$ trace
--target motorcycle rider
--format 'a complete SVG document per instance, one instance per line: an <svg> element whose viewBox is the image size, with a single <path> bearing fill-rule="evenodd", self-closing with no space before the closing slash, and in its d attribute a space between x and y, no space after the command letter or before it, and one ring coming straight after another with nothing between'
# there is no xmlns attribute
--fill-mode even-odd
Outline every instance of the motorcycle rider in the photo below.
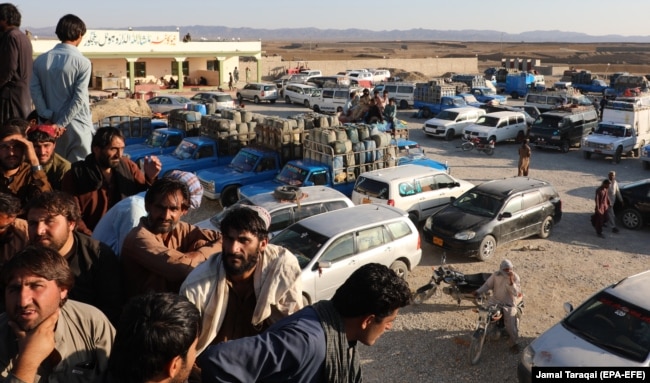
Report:
<svg viewBox="0 0 650 383"><path fill-rule="evenodd" d="M518 310L517 306L523 298L519 276L513 271L514 265L509 259L504 259L500 265L500 269L492 274L480 288L473 292L474 297L492 290L492 294L488 302L492 304L496 303L500 305L504 316L504 320L505 328L509 336L509 342L511 353L519 353L518 338L518 322L517 318Z"/></svg>

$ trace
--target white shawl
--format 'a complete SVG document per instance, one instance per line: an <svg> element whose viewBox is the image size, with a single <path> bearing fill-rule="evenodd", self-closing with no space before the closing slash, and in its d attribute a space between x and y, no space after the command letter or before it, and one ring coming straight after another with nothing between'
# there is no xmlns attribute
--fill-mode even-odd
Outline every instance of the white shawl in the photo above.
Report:
<svg viewBox="0 0 650 383"><path fill-rule="evenodd" d="M257 300L251 323L256 326L268 319L270 324L297 311L302 308L302 294L301 271L296 257L285 248L267 243L264 253L260 258L254 272L254 289ZM228 290L225 270L223 266L221 254L217 254L201 264L191 272L181 286L180 294L185 296L199 308L202 319L202 329L197 346L197 352L201 353L212 341L216 336L223 322L228 304Z"/></svg>

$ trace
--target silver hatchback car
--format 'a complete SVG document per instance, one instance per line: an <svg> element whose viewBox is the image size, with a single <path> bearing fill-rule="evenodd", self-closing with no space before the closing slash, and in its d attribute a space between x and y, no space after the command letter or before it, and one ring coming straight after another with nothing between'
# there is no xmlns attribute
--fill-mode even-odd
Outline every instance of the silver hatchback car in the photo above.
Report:
<svg viewBox="0 0 650 383"><path fill-rule="evenodd" d="M647 296L650 289L650 270L626 278L598 292L574 310L570 303L565 303L565 310L569 313L563 320L546 331L525 348L518 366L518 375L520 383L532 382L532 367L650 367L650 301Z"/></svg>
<svg viewBox="0 0 650 383"><path fill-rule="evenodd" d="M338 287L358 268L368 263L379 263L391 268L402 277L406 278L409 272L419 264L422 254L419 232L403 210L386 205L365 204L321 214L307 218L290 226L271 239L270 243L288 248L297 258L302 269L302 278L304 301L309 304L321 300L331 298Z"/></svg>
<svg viewBox="0 0 650 383"><path fill-rule="evenodd" d="M275 103L279 96L279 92L277 86L272 83L247 83L242 89L238 90L236 96L240 104L244 100L248 100L253 101L256 105L263 101L267 101L272 104Z"/></svg>

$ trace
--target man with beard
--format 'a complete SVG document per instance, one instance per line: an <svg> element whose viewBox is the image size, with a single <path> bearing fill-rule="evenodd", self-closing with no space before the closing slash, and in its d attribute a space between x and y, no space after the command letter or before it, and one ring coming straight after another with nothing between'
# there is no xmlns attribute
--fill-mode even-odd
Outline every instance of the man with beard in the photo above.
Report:
<svg viewBox="0 0 650 383"><path fill-rule="evenodd" d="M133 161L123 156L125 140L120 130L114 127L104 127L98 129L93 137L91 147L92 152L84 160L73 163L71 169L64 175L62 183L62 190L74 196L80 206L81 214L81 220L78 224L78 229L90 235L98 222L108 209L124 198L145 190L154 182L162 166L158 158L154 156L145 158L144 169L144 174Z"/></svg>
<svg viewBox="0 0 650 383"><path fill-rule="evenodd" d="M27 128L27 139L32 142L36 154L40 165L42 166L47 175L48 180L53 190L61 190L61 185L64 174L71 168L70 162L55 152L56 144L56 139L60 132L55 125L35 125Z"/></svg>
<svg viewBox="0 0 650 383"><path fill-rule="evenodd" d="M58 252L67 262L75 278L75 286L69 290L69 298L98 307L114 324L118 320L123 302L121 282L117 257L108 246L86 235L75 230L76 224L80 215L77 204L72 197L62 191L54 191L39 195L30 201L26 207L29 240L32 244L45 246Z"/></svg>
<svg viewBox="0 0 650 383"><path fill-rule="evenodd" d="M22 211L20 202L15 196L5 193L0 193L0 271L3 265L19 251L23 249L28 244L28 235L27 222L23 219L17 217Z"/></svg>
<svg viewBox="0 0 650 383"><path fill-rule="evenodd" d="M174 293L154 293L135 297L128 302L117 326L117 332L109 362L109 379L107 383L182 383L186 382L196 358L196 345L200 328L200 315L196 307L185 298Z"/></svg>
<svg viewBox="0 0 650 383"><path fill-rule="evenodd" d="M171 292L178 293L180 285L195 267L217 252L221 251L221 236L214 230L202 229L180 220L188 212L191 202L191 195L187 184L181 180L165 177L156 181L145 194L145 208L147 215L141 218L139 224L128 233L123 243L120 258L124 275L126 298L150 292Z"/></svg>
<svg viewBox="0 0 650 383"><path fill-rule="evenodd" d="M272 324L302 308L301 270L296 257L287 249L268 243L268 230L271 220L270 214L263 208L256 206L240 206L230 210L221 222L223 249L222 253L215 255L191 272L181 287L181 293L197 306L202 316L202 328L197 348L199 354L210 345L238 338L259 334Z"/></svg>
<svg viewBox="0 0 650 383"><path fill-rule="evenodd" d="M105 316L94 307L68 299L68 293L74 284L74 277L65 260L50 248L28 246L12 258L4 267L0 275L7 311L0 315L0 374L3 382L101 382L105 375L114 336L114 329Z"/></svg>
<svg viewBox="0 0 650 383"><path fill-rule="evenodd" d="M0 167L3 173L3 176L0 182L0 192L12 194L20 199L23 206L32 197L42 192L50 191L51 187L47 179L47 175L40 164L32 143L25 138L25 131L28 126L28 122L20 119L9 119L0 131Z"/></svg>

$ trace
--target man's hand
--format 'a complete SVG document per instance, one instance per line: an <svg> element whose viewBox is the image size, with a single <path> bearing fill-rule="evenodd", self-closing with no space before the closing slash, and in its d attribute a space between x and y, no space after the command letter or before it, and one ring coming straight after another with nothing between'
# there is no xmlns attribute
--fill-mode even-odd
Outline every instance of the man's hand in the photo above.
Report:
<svg viewBox="0 0 650 383"><path fill-rule="evenodd" d="M20 134L14 134L5 138L5 141L12 140L18 142L22 144L25 150L25 161L29 162L32 166L36 166L40 165L38 158L35 151L33 143L26 138Z"/></svg>
<svg viewBox="0 0 650 383"><path fill-rule="evenodd" d="M160 172L162 168L162 164L157 156L146 156L144 159L144 166L143 168L145 176L147 180L152 181L157 177Z"/></svg>
<svg viewBox="0 0 650 383"><path fill-rule="evenodd" d="M18 378L26 382L33 382L38 368L44 360L50 356L55 350L55 345L54 330L61 310L57 310L56 312L48 317L35 328L28 331L22 330L16 323L11 321L8 323L16 336L18 344L18 355L12 374ZM54 364L56 364L61 360L56 360Z"/></svg>

